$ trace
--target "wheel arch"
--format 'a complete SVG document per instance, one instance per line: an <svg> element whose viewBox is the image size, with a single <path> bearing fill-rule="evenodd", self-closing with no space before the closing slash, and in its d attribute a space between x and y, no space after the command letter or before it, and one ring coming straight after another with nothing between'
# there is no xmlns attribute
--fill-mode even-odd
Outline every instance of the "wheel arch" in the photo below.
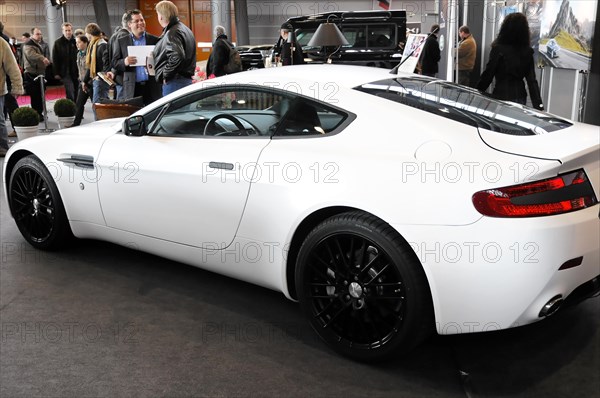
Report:
<svg viewBox="0 0 600 398"><path fill-rule="evenodd" d="M34 247L38 249L51 251L64 247L73 236L68 217L62 201L62 197L55 180L45 163L34 153L27 150L20 149L12 153L5 166L5 180L6 188L5 193L10 212L24 238ZM47 235L40 237L32 237L30 227L24 227L23 224L16 215L17 210L13 210L12 189L11 181L14 173L19 173L18 167L20 163L31 171L37 174L39 178L36 189L43 185L48 189L40 201L50 201L48 214L52 214L51 221L46 222L42 229L47 229ZM29 192L29 195L38 195L36 193ZM31 217L37 217L34 213ZM19 210L21 216L23 211ZM24 200L29 201L29 197Z"/></svg>
<svg viewBox="0 0 600 398"><path fill-rule="evenodd" d="M295 275L296 261L300 247L306 237L310 232L314 228L320 223L329 217L349 211L360 211L360 209L343 206L334 206L319 209L308 215L301 222L296 229L290 242L289 248L286 261L286 281L288 292L291 298L297 301L297 294L295 284Z"/></svg>
<svg viewBox="0 0 600 398"><path fill-rule="evenodd" d="M6 198L8 199L8 193L10 178L12 171L19 160L27 156L32 155L36 156L32 152L22 149L21 149L14 152L10 157L5 165L4 176L5 174L4 182L4 186ZM10 205L10 201L8 204Z"/></svg>
<svg viewBox="0 0 600 398"><path fill-rule="evenodd" d="M295 280L296 271L296 262L299 250L307 235L321 222L330 217L343 213L355 211L362 212L374 216L387 223L384 219L372 213L358 208L345 206L333 206L331 207L321 208L306 216L296 229L290 242L288 253L287 253L285 274L288 293L292 299L297 300L297 296ZM427 284L430 297L433 294L429 280L422 264L416 253L413 252L415 258L421 266L422 271ZM405 242L406 239L400 232L394 229Z"/></svg>

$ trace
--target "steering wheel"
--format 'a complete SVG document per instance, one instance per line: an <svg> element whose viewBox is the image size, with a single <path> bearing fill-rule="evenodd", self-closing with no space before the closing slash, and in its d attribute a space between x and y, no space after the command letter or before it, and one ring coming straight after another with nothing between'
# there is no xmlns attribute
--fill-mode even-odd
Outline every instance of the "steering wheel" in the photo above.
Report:
<svg viewBox="0 0 600 398"><path fill-rule="evenodd" d="M220 119L226 119L232 122L238 130L246 130L246 129L240 120L234 116L229 114L219 114L214 116L209 120L205 126L203 134L207 136L209 132L214 126L215 128L216 122Z"/></svg>

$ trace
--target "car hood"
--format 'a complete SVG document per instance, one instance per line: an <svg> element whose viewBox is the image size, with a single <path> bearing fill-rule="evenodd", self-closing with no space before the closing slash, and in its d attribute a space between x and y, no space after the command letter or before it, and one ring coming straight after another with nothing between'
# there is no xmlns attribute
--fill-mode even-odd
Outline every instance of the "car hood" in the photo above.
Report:
<svg viewBox="0 0 600 398"><path fill-rule="evenodd" d="M51 136L66 135L78 135L86 134L84 135L105 136L112 135L121 129L124 118L117 118L115 119L109 119L97 121L89 124L58 130L50 134Z"/></svg>
<svg viewBox="0 0 600 398"><path fill-rule="evenodd" d="M108 137L113 135L120 131L123 118L99 121L81 126L60 130L47 134L42 134L16 143L9 149L5 162L15 153L20 150L25 150L33 153L45 162L55 160L58 155L64 153L83 154L96 156L102 144Z"/></svg>

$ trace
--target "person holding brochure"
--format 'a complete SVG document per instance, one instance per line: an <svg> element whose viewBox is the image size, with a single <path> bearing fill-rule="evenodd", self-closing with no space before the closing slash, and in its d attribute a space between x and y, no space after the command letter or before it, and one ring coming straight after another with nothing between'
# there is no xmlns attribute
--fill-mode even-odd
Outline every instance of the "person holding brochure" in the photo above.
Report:
<svg viewBox="0 0 600 398"><path fill-rule="evenodd" d="M146 68L146 60L131 54L133 49L130 47L144 46L148 48L148 51L158 42L159 38L146 32L146 25L141 11L136 9L126 12L126 21L131 34L120 37L111 49L111 66L115 73L115 80L117 84L122 85L122 89L118 100L125 100L140 96L143 97L144 105L147 105L152 102L161 97L161 89L160 85L156 83L154 76L150 76Z"/></svg>
<svg viewBox="0 0 600 398"><path fill-rule="evenodd" d="M85 30L89 43L86 55L86 66L89 68L85 75L84 80L81 84L84 91L87 92L90 84L92 87L92 93L91 95L93 103L99 103L101 98L108 98L109 84L101 77L103 75L111 80L114 76L110 69L110 65L107 42L103 38L101 29L96 23L90 23L86 26Z"/></svg>

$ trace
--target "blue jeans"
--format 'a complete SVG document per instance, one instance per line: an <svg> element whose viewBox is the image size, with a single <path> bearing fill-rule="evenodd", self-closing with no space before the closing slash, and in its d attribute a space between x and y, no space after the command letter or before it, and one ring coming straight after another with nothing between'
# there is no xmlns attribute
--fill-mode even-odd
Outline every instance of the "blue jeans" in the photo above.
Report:
<svg viewBox="0 0 600 398"><path fill-rule="evenodd" d="M119 99L123 99L122 96L123 89L123 85L116 84L116 99L121 100Z"/></svg>
<svg viewBox="0 0 600 398"><path fill-rule="evenodd" d="M101 98L108 98L109 85L101 79L95 79L93 81L92 104L99 103ZM96 121L96 114L94 109L94 117Z"/></svg>
<svg viewBox="0 0 600 398"><path fill-rule="evenodd" d="M176 77L170 80L162 85L162 91L163 97L177 90L192 84L192 78L185 78L181 76L177 75Z"/></svg>
<svg viewBox="0 0 600 398"><path fill-rule="evenodd" d="M7 132L5 116L3 111L0 111L0 147L6 149L8 149L8 134ZM5 99L5 95L1 95L0 98L0 110L3 110L4 108Z"/></svg>

